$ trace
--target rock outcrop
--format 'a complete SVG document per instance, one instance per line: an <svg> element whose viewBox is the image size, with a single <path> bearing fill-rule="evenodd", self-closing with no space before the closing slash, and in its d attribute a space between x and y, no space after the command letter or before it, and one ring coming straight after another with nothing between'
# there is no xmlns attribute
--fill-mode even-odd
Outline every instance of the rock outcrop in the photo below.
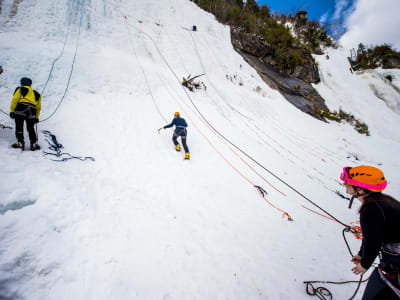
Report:
<svg viewBox="0 0 400 300"><path fill-rule="evenodd" d="M324 117L318 113L320 110L329 111L324 100L312 86L311 83L318 83L320 80L318 69L311 57L307 60L308 62L301 66L297 66L293 71L281 70L277 67L273 57L273 50L263 38L254 34L249 34L244 32L237 28L231 27L231 38L234 49L243 56L246 61L253 67L254 67L263 79L270 87L279 91L288 101L301 110L320 120L325 121Z"/></svg>
<svg viewBox="0 0 400 300"><path fill-rule="evenodd" d="M382 68L385 69L400 69L400 57L391 55L388 55L382 59Z"/></svg>

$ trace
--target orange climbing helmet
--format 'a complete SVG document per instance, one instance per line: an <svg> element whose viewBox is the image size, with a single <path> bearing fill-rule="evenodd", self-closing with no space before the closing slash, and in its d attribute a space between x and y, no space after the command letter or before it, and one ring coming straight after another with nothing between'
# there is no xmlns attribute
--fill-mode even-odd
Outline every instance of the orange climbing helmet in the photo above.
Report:
<svg viewBox="0 0 400 300"><path fill-rule="evenodd" d="M375 192L380 192L384 190L387 186L387 182L384 176L384 174L380 169L370 166L358 166L356 167L344 167L340 177L341 180L351 185L369 190Z"/></svg>
<svg viewBox="0 0 400 300"><path fill-rule="evenodd" d="M180 113L179 112L175 112L174 115L174 117L179 117L180 115Z"/></svg>

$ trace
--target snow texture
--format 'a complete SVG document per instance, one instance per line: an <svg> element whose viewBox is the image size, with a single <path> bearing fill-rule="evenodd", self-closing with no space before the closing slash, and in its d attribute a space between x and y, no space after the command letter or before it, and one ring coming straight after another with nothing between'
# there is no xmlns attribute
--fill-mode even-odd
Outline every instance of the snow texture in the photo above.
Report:
<svg viewBox="0 0 400 300"><path fill-rule="evenodd" d="M343 166L367 164L381 167L390 181L386 192L398 198L400 194L399 176L400 128L398 89L400 74L397 70L380 70L351 75L345 52L341 49L328 50L329 60L322 56L317 57L323 80L316 87L332 110L341 108L368 124L372 136L359 135L350 125L319 121L301 112L265 84L256 72L232 49L229 28L218 23L213 16L186 0L147 1L94 0L23 1L3 0L0 18L0 63L5 71L0 76L0 124L15 126L8 116L11 97L22 76L33 78L33 87L43 94L40 130L50 130L64 146L65 151L77 156L92 156L97 160L56 162L39 151L20 151L9 147L15 139L13 130L0 128L0 299L86 299L311 299L305 292L304 280L359 280L351 272L352 262L341 235L341 225L308 210L304 207L323 213L223 139L211 126L270 171L348 225L358 220L357 205L348 211L347 201L333 193L337 190L345 193L338 178ZM191 153L191 161L183 161L183 153L176 153L171 140L172 130L156 131L171 120L177 110L188 123L188 143ZM201 74L208 89L186 94L180 82L184 76ZM327 286L338 300L352 296L356 285ZM360 241L348 235L353 254L358 251ZM252 185L258 185L268 191L265 201ZM395 75L391 85L383 78L386 71ZM292 223L270 203L291 215ZM40 133L39 142L47 152L45 137ZM191 25L197 25L198 32L190 32ZM360 300L365 283L356 297Z"/></svg>

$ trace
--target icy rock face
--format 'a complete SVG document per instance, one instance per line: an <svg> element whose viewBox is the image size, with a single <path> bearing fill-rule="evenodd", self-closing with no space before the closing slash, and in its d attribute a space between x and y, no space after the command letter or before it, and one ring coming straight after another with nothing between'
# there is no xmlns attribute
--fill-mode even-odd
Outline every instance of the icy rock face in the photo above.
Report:
<svg viewBox="0 0 400 300"><path fill-rule="evenodd" d="M294 71L289 74L278 70L275 66L272 55L272 50L262 37L252 34L247 34L237 29L231 28L231 38L234 49L243 56L248 63L257 71L268 85L272 88L279 90L284 97L292 104L302 111L309 114L317 119L324 120L316 111L323 110L328 110L324 100L311 85L311 83L318 83L320 80L318 69L311 61L305 65L296 67Z"/></svg>
<svg viewBox="0 0 400 300"><path fill-rule="evenodd" d="M261 37L254 34L249 34L232 27L231 34L232 43L236 51L242 54L243 53L249 54L256 57L266 65L279 71L285 75L289 77L294 77L298 79L302 80L308 83L316 83L320 82L319 72L317 67L313 64L311 55L307 58L308 62L302 66L296 67L294 71L284 70L279 70L275 65L274 60L272 56L273 52L272 49L265 40Z"/></svg>

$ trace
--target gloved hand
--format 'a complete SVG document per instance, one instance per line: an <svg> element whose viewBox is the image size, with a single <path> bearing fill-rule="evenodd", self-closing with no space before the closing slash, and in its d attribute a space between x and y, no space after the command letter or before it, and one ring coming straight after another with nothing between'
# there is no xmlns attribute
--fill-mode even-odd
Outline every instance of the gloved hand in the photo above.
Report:
<svg viewBox="0 0 400 300"><path fill-rule="evenodd" d="M10 118L15 119L15 113L14 112L10 112Z"/></svg>
<svg viewBox="0 0 400 300"><path fill-rule="evenodd" d="M35 118L34 121L35 124L39 122L39 119L37 118Z"/></svg>

